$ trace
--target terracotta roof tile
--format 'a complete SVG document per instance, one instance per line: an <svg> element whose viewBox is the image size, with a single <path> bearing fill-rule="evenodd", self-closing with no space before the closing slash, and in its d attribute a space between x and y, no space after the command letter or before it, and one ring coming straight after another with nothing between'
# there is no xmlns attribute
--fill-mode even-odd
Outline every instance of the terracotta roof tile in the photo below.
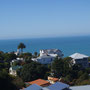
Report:
<svg viewBox="0 0 90 90"><path fill-rule="evenodd" d="M50 85L51 84L47 81L42 79L37 79L37 80L29 82L27 83L32 84L36 84L42 86Z"/></svg>

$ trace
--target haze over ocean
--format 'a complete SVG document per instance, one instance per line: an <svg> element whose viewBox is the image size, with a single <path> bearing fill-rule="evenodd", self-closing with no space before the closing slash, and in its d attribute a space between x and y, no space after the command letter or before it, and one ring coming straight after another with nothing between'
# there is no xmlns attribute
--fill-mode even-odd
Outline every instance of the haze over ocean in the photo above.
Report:
<svg viewBox="0 0 90 90"><path fill-rule="evenodd" d="M29 52L34 53L35 51L39 52L40 49L56 49L54 48L59 49L64 53L64 56L68 56L76 52L82 53L90 56L90 36L81 36L79 37L66 37L50 38L40 38L34 39L36 38L32 39L21 39L5 40L0 40L0 51L9 52L18 50L17 49L17 47L20 42L22 42L26 45L26 49L25 47L24 52Z"/></svg>

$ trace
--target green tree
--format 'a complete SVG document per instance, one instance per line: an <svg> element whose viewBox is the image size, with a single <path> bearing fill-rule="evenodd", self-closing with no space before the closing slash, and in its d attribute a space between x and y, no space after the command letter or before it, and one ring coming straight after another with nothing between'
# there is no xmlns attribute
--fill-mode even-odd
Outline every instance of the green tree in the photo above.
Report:
<svg viewBox="0 0 90 90"><path fill-rule="evenodd" d="M23 44L25 43L21 43L18 45L18 49L21 49L21 53L23 53L23 49L27 47Z"/></svg>
<svg viewBox="0 0 90 90"><path fill-rule="evenodd" d="M54 76L60 78L60 76L64 76L68 74L70 67L69 69L69 64L67 63L62 59L60 59L56 58L52 63L51 68L54 74Z"/></svg>
<svg viewBox="0 0 90 90"><path fill-rule="evenodd" d="M40 64L41 63L34 62L30 62L32 63L26 64L24 65L19 75L24 81L30 81L40 78L44 78L44 76L48 70L46 66L45 68L45 66Z"/></svg>
<svg viewBox="0 0 90 90"><path fill-rule="evenodd" d="M17 77L12 77L12 82L17 88L18 89L20 90L22 87L25 87L25 85L23 81L20 77L16 76Z"/></svg>
<svg viewBox="0 0 90 90"><path fill-rule="evenodd" d="M12 79L5 70L1 71L0 72L0 89L4 90L8 90L6 89L11 90L18 90L16 86L12 83Z"/></svg>
<svg viewBox="0 0 90 90"><path fill-rule="evenodd" d="M11 53L12 54L5 53L4 56L4 61L9 62L14 59L16 59L17 56L15 54Z"/></svg>
<svg viewBox="0 0 90 90"><path fill-rule="evenodd" d="M27 59L28 57L32 57L32 53L26 52L28 53L23 53L20 55L18 56L21 58Z"/></svg>

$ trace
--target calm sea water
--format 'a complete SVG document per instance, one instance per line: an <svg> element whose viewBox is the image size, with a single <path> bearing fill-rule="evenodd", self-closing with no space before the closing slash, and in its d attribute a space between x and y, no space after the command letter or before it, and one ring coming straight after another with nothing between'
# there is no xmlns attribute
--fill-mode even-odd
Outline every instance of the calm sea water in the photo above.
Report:
<svg viewBox="0 0 90 90"><path fill-rule="evenodd" d="M71 37L55 38L46 38L38 39L40 38L36 39L20 39L16 40L18 39L14 40L16 39L12 40L0 40L0 51L8 52L12 51L16 51L17 49L18 44L21 42L23 42L26 46L27 47L23 50L26 52L30 52L34 53L35 51L39 52L40 49L54 49L56 48L62 50L62 51L64 54L64 56L68 56L76 52L82 53L90 56L90 36L87 36L83 37Z"/></svg>

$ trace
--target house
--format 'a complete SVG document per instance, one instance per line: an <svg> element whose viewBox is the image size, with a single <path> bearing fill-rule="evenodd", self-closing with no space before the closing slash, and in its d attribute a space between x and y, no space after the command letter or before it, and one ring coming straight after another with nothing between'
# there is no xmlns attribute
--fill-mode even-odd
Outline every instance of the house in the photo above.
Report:
<svg viewBox="0 0 90 90"><path fill-rule="evenodd" d="M13 60L10 62L11 67L12 65L13 67L13 63L16 62L24 62L24 59L22 58L17 58Z"/></svg>
<svg viewBox="0 0 90 90"><path fill-rule="evenodd" d="M55 57L47 55L42 55L44 56L40 56L36 58L32 58L32 60L38 62L42 64L50 64L55 58Z"/></svg>
<svg viewBox="0 0 90 90"><path fill-rule="evenodd" d="M10 74L14 76L17 76L17 69L19 69L23 67L21 66L12 66L11 68L10 66L9 73Z"/></svg>
<svg viewBox="0 0 90 90"><path fill-rule="evenodd" d="M59 57L63 57L62 51L61 51L58 49L43 49L45 50L40 50L40 56L47 55L53 56L54 57L58 56Z"/></svg>
<svg viewBox="0 0 90 90"><path fill-rule="evenodd" d="M90 90L90 85L84 85L82 86L71 86L69 90Z"/></svg>
<svg viewBox="0 0 90 90"><path fill-rule="evenodd" d="M45 50L40 50L40 56L36 58L32 58L32 60L38 62L42 64L50 64L58 55L58 58L62 58L63 56L62 52L58 49L47 49Z"/></svg>
<svg viewBox="0 0 90 90"><path fill-rule="evenodd" d="M14 54L18 56L19 54L20 56L20 50L18 48L17 50Z"/></svg>
<svg viewBox="0 0 90 90"><path fill-rule="evenodd" d="M53 84L58 81L60 80L58 78L50 77L49 75L48 79L51 84Z"/></svg>
<svg viewBox="0 0 90 90"><path fill-rule="evenodd" d="M37 85L45 87L50 85L51 84L47 81L42 79L38 79L30 82L27 82L32 85L33 84L37 84Z"/></svg>
<svg viewBox="0 0 90 90"><path fill-rule="evenodd" d="M47 87L49 90L69 90L69 85L59 82L55 82L57 83L51 85Z"/></svg>
<svg viewBox="0 0 90 90"><path fill-rule="evenodd" d="M55 82L57 83L51 85L47 87L40 86L36 84L33 84L28 87L22 90L69 90L69 85L59 82Z"/></svg>
<svg viewBox="0 0 90 90"><path fill-rule="evenodd" d="M21 90L42 90L42 87L36 84L32 84L34 85L31 85L28 87L24 89Z"/></svg>
<svg viewBox="0 0 90 90"><path fill-rule="evenodd" d="M82 65L83 68L85 68L89 66L88 57L88 56L83 54L77 53L75 53L69 56L70 57L72 58L72 64L75 65L73 64L78 64Z"/></svg>

